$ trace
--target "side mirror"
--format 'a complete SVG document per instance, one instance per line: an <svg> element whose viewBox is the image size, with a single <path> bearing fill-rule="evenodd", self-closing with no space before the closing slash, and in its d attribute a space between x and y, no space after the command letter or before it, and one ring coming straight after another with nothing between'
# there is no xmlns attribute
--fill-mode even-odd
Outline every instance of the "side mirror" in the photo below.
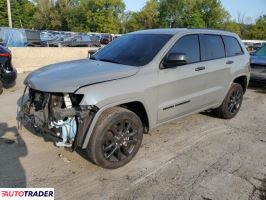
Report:
<svg viewBox="0 0 266 200"><path fill-rule="evenodd" d="M173 68L179 66L185 65L187 64L186 59L186 55L182 53L169 53L171 54L167 54L163 62L163 68Z"/></svg>

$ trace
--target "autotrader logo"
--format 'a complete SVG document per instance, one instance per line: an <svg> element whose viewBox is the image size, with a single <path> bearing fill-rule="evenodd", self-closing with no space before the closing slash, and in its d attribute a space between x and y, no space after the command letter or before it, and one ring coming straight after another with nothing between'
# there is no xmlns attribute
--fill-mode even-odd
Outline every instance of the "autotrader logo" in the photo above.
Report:
<svg viewBox="0 0 266 200"><path fill-rule="evenodd" d="M0 200L41 200L54 200L54 188L0 188Z"/></svg>

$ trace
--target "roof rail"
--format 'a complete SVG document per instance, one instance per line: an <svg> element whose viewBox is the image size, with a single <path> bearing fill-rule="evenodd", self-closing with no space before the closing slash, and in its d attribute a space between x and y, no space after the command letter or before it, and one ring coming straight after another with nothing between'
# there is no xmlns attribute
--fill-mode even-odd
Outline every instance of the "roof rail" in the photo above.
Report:
<svg viewBox="0 0 266 200"><path fill-rule="evenodd" d="M214 30L225 31L229 32L227 30L216 28L189 28L187 29L191 29L195 30L193 29L204 30Z"/></svg>

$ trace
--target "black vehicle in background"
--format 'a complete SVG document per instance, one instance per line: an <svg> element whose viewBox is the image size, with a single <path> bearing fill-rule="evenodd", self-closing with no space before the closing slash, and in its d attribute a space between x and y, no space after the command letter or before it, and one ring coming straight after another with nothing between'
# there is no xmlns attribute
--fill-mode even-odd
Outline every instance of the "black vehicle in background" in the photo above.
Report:
<svg viewBox="0 0 266 200"><path fill-rule="evenodd" d="M12 61L11 51L9 50L5 47L0 45L0 95L3 91L3 87L5 86L12 85L15 81L17 77L17 73L16 69L12 66Z"/></svg>
<svg viewBox="0 0 266 200"><path fill-rule="evenodd" d="M104 35L101 37L100 43L104 45L106 45L113 41L113 39L112 35L108 34Z"/></svg>

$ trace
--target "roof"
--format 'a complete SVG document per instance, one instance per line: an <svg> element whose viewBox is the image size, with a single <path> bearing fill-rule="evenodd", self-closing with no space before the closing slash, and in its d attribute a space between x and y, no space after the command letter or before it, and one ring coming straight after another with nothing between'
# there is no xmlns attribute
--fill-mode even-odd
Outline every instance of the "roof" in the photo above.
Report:
<svg viewBox="0 0 266 200"><path fill-rule="evenodd" d="M133 34L137 33L138 35L139 33L146 34L163 34L174 35L178 33L179 32L181 32L187 30L187 28L169 28L167 29L154 29L142 30L134 32L133 33Z"/></svg>
<svg viewBox="0 0 266 200"><path fill-rule="evenodd" d="M187 31L195 33L210 33L223 34L227 33L228 34L233 34L230 32L219 29L215 29L197 28L167 28L165 29L151 29L138 31L131 33L134 34L162 34L175 35L175 34Z"/></svg>

